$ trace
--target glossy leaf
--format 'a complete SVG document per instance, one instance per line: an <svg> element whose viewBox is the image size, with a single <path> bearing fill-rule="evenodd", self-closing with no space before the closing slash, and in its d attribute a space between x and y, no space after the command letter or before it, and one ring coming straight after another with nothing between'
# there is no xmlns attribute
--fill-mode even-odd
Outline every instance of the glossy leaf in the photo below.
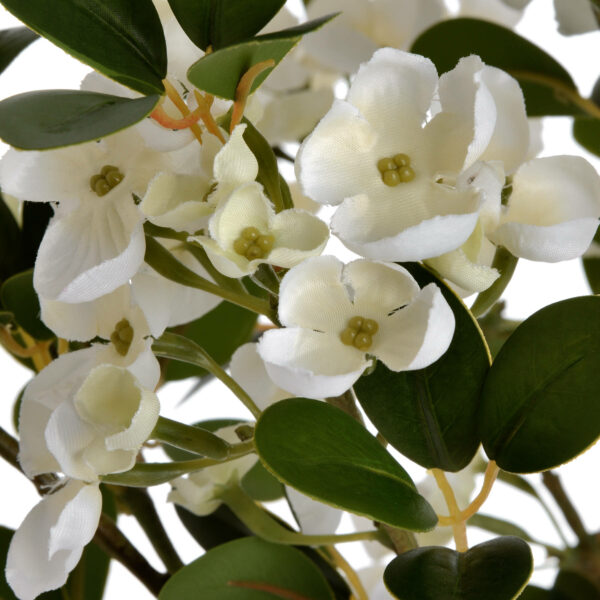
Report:
<svg viewBox="0 0 600 600"><path fill-rule="evenodd" d="M21 233L20 229L11 211L4 201L0 192L0 284L7 278L18 270L20 261Z"/></svg>
<svg viewBox="0 0 600 600"><path fill-rule="evenodd" d="M77 144L98 139L117 132L138 122L147 116L155 107L159 99L157 95L136 99L131 99L92 92L65 90L47 90L23 93L6 99L0 102L0 138L13 147L24 150L43 150Z"/></svg>
<svg viewBox="0 0 600 600"><path fill-rule="evenodd" d="M588 253L589 254L582 257L582 262L587 280L591 290L595 294L600 294L600 255L598 256ZM594 245L600 243L600 227L594 236L592 248L594 248Z"/></svg>
<svg viewBox="0 0 600 600"><path fill-rule="evenodd" d="M413 263L405 265L421 287L435 281L454 312L456 327L452 342L447 352L431 366L417 371L392 372L379 362L373 374L362 376L354 386L355 393L369 418L388 442L408 458L427 468L438 468L453 472L461 470L470 462L478 448L477 416L482 386L490 365L490 359L480 329L463 303L448 287L423 267Z"/></svg>
<svg viewBox="0 0 600 600"><path fill-rule="evenodd" d="M29 45L38 38L37 34L26 27L15 27L7 29L0 30L0 73L2 73L17 56Z"/></svg>
<svg viewBox="0 0 600 600"><path fill-rule="evenodd" d="M561 90L576 90L575 85L569 73L555 60L540 48L510 30L490 22L466 18L445 21L435 25L423 33L412 45L411 52L428 57L435 63L440 73L446 72L454 68L460 58L472 54L478 55L488 65L495 66L507 71L519 81L525 97L528 116L560 115L575 115L582 114L582 110L569 101Z"/></svg>
<svg viewBox="0 0 600 600"><path fill-rule="evenodd" d="M252 335L257 318L257 314L228 302L223 302L202 317L178 330L183 330L184 335L198 344L218 363L222 365L229 362L234 351L241 345L249 341ZM175 361L170 361L166 370L166 381L177 380L192 376L203 377L207 375L206 371L193 365Z"/></svg>
<svg viewBox="0 0 600 600"><path fill-rule="evenodd" d="M530 577L533 565L532 555L528 545L522 540L516 537L501 537L478 545L463 553L440 547L424 547L411 550L395 558L387 567L384 574L384 581L389 590L400 600L511 600L517 597Z"/></svg>
<svg viewBox="0 0 600 600"><path fill-rule="evenodd" d="M286 598L276 592L283 591L288 593L287 597L309 600L333 600L333 596L322 574L312 562L297 549L269 543L254 537L232 541L214 548L179 571L169 579L159 594L159 600L193 600L204 597L214 600L272 600L278 596Z"/></svg>
<svg viewBox="0 0 600 600"><path fill-rule="evenodd" d="M40 319L40 307L38 298L33 286L33 271L30 270L14 275L5 281L0 291L0 297L4 308L13 313L15 319L20 326L35 339L42 340L53 339L54 335L43 323Z"/></svg>
<svg viewBox="0 0 600 600"><path fill-rule="evenodd" d="M2 4L26 25L73 56L109 77L143 94L155 94L164 92L162 81L166 77L167 61L165 40L159 17L151 0L51 0L2 0Z"/></svg>
<svg viewBox="0 0 600 600"><path fill-rule="evenodd" d="M567 569L562 569L558 574L552 589L552 600L597 600L600 596L600 590L588 579L581 574Z"/></svg>
<svg viewBox="0 0 600 600"><path fill-rule="evenodd" d="M302 36L321 27L332 18L332 14L292 28L265 35L258 36L249 41L240 43L223 48L205 56L191 66L188 71L188 78L196 87L209 93L227 99L234 99L237 86L241 78L249 68L258 63L272 59L278 64L283 58L300 40ZM256 78L252 87L252 92L263 82L272 69L268 69Z"/></svg>
<svg viewBox="0 0 600 600"><path fill-rule="evenodd" d="M555 467L575 457L593 443L600 433L600 412L596 409L600 389L600 297L591 296L570 299L550 305L537 312L518 327L502 348L491 369L484 385L482 406L479 418L481 436L486 453L504 470L519 473L535 472Z"/></svg>
<svg viewBox="0 0 600 600"><path fill-rule="evenodd" d="M259 32L273 17L285 3L285 0L262 0L257 3L250 3L246 0L169 0L170 5L181 26L192 41L204 51L209 45L215 50L249 38Z"/></svg>
<svg viewBox="0 0 600 600"><path fill-rule="evenodd" d="M600 119L596 119L588 117L578 117L574 119L573 128L573 135L580 145L590 152L600 157Z"/></svg>
<svg viewBox="0 0 600 600"><path fill-rule="evenodd" d="M556 600L553 596L551 590L544 589L539 587L535 586L528 585L523 591L521 595L519 596L519 600Z"/></svg>
<svg viewBox="0 0 600 600"><path fill-rule="evenodd" d="M21 235L22 239L21 256L23 269L33 268L37 255L39 246L42 240L49 222L52 217L54 212L50 203L33 202L23 201Z"/></svg>
<svg viewBox="0 0 600 600"><path fill-rule="evenodd" d="M309 496L337 507L398 527L420 531L431 529L438 522L435 512L423 497L419 495L411 479L404 470L366 429L346 413L323 402L299 398L280 401L266 409L259 419L255 431L255 446L263 463L281 480Z"/></svg>

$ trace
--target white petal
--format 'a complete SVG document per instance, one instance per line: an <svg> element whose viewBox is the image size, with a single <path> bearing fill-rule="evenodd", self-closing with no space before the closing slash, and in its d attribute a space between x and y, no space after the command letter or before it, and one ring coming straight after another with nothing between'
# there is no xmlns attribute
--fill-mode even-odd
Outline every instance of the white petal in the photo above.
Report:
<svg viewBox="0 0 600 600"><path fill-rule="evenodd" d="M455 321L453 313L436 284L429 284L424 288L413 302L390 317L380 325L380 329L373 339L373 345L370 351L390 369L394 371L415 370L429 366L444 354L450 344L454 333Z"/></svg>
<svg viewBox="0 0 600 600"><path fill-rule="evenodd" d="M302 327L321 331L334 332L341 331L346 325L347 319L354 315L352 306L347 291L342 282L343 263L333 256L323 256L309 259L290 270L281 281L279 305L279 319L284 326L291 327Z"/></svg>
<svg viewBox="0 0 600 600"><path fill-rule="evenodd" d="M242 137L247 125L241 124L235 128L227 142L216 156L214 163L214 176L220 186L225 186L228 188L227 193L233 189L245 183L250 182L255 180L258 173L258 162Z"/></svg>
<svg viewBox="0 0 600 600"><path fill-rule="evenodd" d="M340 395L349 389L360 376L368 364L363 353L352 347L344 345L337 336L299 328L287 328L289 329L270 330L264 333L258 344L258 351L265 364L268 375L278 386L299 397L318 399Z"/></svg>
<svg viewBox="0 0 600 600"><path fill-rule="evenodd" d="M300 526L301 532L305 535L329 535L334 534L338 527L342 517L343 511L315 500L289 486L285 486L285 492L294 514Z"/></svg>
<svg viewBox="0 0 600 600"><path fill-rule="evenodd" d="M346 197L362 192L366 188L381 184L381 176L376 167L376 161L382 157L373 155L378 136L373 128L354 106L345 101L337 100L309 137L301 145L296 158L296 175L302 186L304 192L311 198L319 203L337 205Z"/></svg>
<svg viewBox="0 0 600 600"><path fill-rule="evenodd" d="M108 293L127 282L137 271L143 261L145 249L145 241L141 214L130 198L125 200L117 196L111 200L98 198L95 204L81 203L78 208L66 215L54 217L46 231L38 252L34 274L34 286L39 295L49 299L72 303L89 301Z"/></svg>
<svg viewBox="0 0 600 600"><path fill-rule="evenodd" d="M598 23L598 17L590 0L554 0L554 5L560 33L564 35L569 35L580 34L596 30L600 27Z"/></svg>
<svg viewBox="0 0 600 600"><path fill-rule="evenodd" d="M66 582L69 573L78 563L85 545L90 542L94 535L100 518L102 499L98 485L86 485L79 482L72 481L55 493L44 498L27 516L13 537L8 552L6 570L6 579L20 600L32 600L43 592L59 588Z"/></svg>
<svg viewBox="0 0 600 600"><path fill-rule="evenodd" d="M458 15L461 17L468 17L486 20L499 24L512 29L518 23L522 16L522 11L516 7L506 6L511 2L500 0L486 0L484 3L479 0L461 0Z"/></svg>

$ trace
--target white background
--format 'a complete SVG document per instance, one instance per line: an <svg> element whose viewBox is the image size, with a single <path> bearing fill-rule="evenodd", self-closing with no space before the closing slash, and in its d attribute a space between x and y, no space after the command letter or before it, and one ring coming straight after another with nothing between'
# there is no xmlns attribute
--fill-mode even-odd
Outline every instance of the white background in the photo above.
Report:
<svg viewBox="0 0 600 600"><path fill-rule="evenodd" d="M533 263L521 260L505 294L508 318L523 319L547 304L566 298L590 293L578 260L552 265ZM550 0L534 0L517 28L518 32L540 45L561 62L574 77L583 95L588 95L599 72L597 59L600 54L600 33L566 38L557 34ZM76 88L89 69L44 40L36 42L15 61L0 77L0 98L33 89ZM162 415L190 423L205 417L249 416L235 399L218 383L207 385L202 394L179 404L191 385L188 381L169 385L160 392ZM597 482L600 451L597 445L582 456L557 470L579 509L589 530L600 531L600 487ZM541 539L554 544L560 544L558 537L537 505L526 496L498 484L482 511L512 519ZM38 499L35 489L24 477L7 465L1 467L0 524L16 528ZM15 362L0 347L0 425L14 433L11 418L13 401L31 374ZM600 161L583 151L570 136L571 119L565 118L545 119L543 155L580 154L589 159L600 169ZM186 563L198 556L202 551L178 521L172 506L165 502L168 485L151 489L159 510ZM133 593L138 600L153 597L135 579L113 560L105 599L114 600ZM157 569L162 565L132 517L120 517L119 524ZM533 549L539 567L534 571L533 582L549 586L555 571L543 563L543 552ZM364 566L366 559L356 544L349 544L342 547L356 566ZM0 7L0 29L18 25L15 19ZM473 530L469 541L474 544L487 538L483 533ZM417 479L423 475L418 467L410 471ZM569 539L574 540L567 527L559 516ZM538 487L538 477L530 477L531 481ZM6 148L0 141L0 156Z"/></svg>

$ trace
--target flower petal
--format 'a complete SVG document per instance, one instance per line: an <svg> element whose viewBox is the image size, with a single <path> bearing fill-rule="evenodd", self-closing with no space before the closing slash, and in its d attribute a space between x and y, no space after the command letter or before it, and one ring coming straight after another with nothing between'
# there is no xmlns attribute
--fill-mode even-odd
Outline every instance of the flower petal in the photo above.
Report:
<svg viewBox="0 0 600 600"><path fill-rule="evenodd" d="M236 126L228 141L218 153L215 158L214 163L214 176L221 188L222 193L228 194L234 189L241 185L255 180L258 173L258 163L256 159L243 138L246 127L245 123Z"/></svg>
<svg viewBox="0 0 600 600"><path fill-rule="evenodd" d="M301 532L305 535L329 535L334 534L338 527L342 517L343 511L315 500L289 486L285 486L285 492L294 515L300 527Z"/></svg>
<svg viewBox="0 0 600 600"><path fill-rule="evenodd" d="M596 30L600 27L597 15L594 11L594 7L589 0L554 0L554 4L559 32L564 35L573 35L585 33Z"/></svg>
<svg viewBox="0 0 600 600"><path fill-rule="evenodd" d="M373 345L370 351L390 369L394 371L417 370L430 365L443 355L449 347L454 333L455 321L453 313L436 284L429 284L424 288L413 302L387 319L373 339Z"/></svg>
<svg viewBox="0 0 600 600"><path fill-rule="evenodd" d="M59 588L66 582L68 575L78 563L85 545L91 541L98 525L101 511L102 499L98 485L88 485L71 480L68 484L53 494L44 497L42 501L32 509L12 538L7 557L6 574L7 581L18 597L22 600L32 600L43 592Z"/></svg>
<svg viewBox="0 0 600 600"><path fill-rule="evenodd" d="M296 396L317 399L340 395L349 389L360 376L368 364L363 353L353 347L345 346L337 336L299 328L288 328L265 332L258 344L258 351L265 364L268 375L278 386Z"/></svg>

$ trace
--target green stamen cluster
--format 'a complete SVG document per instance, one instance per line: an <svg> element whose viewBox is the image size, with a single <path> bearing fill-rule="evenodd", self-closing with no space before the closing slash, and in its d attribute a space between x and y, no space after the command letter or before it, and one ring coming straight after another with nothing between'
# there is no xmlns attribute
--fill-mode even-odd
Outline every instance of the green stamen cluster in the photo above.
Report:
<svg viewBox="0 0 600 600"><path fill-rule="evenodd" d="M247 227L243 229L239 238L234 241L233 248L237 254L244 256L249 260L263 258L268 255L272 248L275 240L273 235L269 234L261 234L259 230L255 227Z"/></svg>
<svg viewBox="0 0 600 600"><path fill-rule="evenodd" d="M90 179L90 187L99 197L104 196L120 183L124 178L124 176L116 166L108 165L104 165L99 174L93 175Z"/></svg>
<svg viewBox="0 0 600 600"><path fill-rule="evenodd" d="M412 181L415 177L415 173L411 166L410 157L403 153L399 153L391 157L380 159L377 163L377 167L381 174L382 180L384 184L393 187L401 183L406 183Z"/></svg>
<svg viewBox="0 0 600 600"><path fill-rule="evenodd" d="M114 345L117 352L122 356L126 356L127 354L134 336L134 331L127 319L123 319L117 323L113 332L110 337L111 341Z"/></svg>
<svg viewBox="0 0 600 600"><path fill-rule="evenodd" d="M362 351L367 351L372 345L372 339L379 329L379 324L374 320L365 318L360 316L356 316L349 319L345 329L340 334L341 341L346 345L351 345Z"/></svg>

